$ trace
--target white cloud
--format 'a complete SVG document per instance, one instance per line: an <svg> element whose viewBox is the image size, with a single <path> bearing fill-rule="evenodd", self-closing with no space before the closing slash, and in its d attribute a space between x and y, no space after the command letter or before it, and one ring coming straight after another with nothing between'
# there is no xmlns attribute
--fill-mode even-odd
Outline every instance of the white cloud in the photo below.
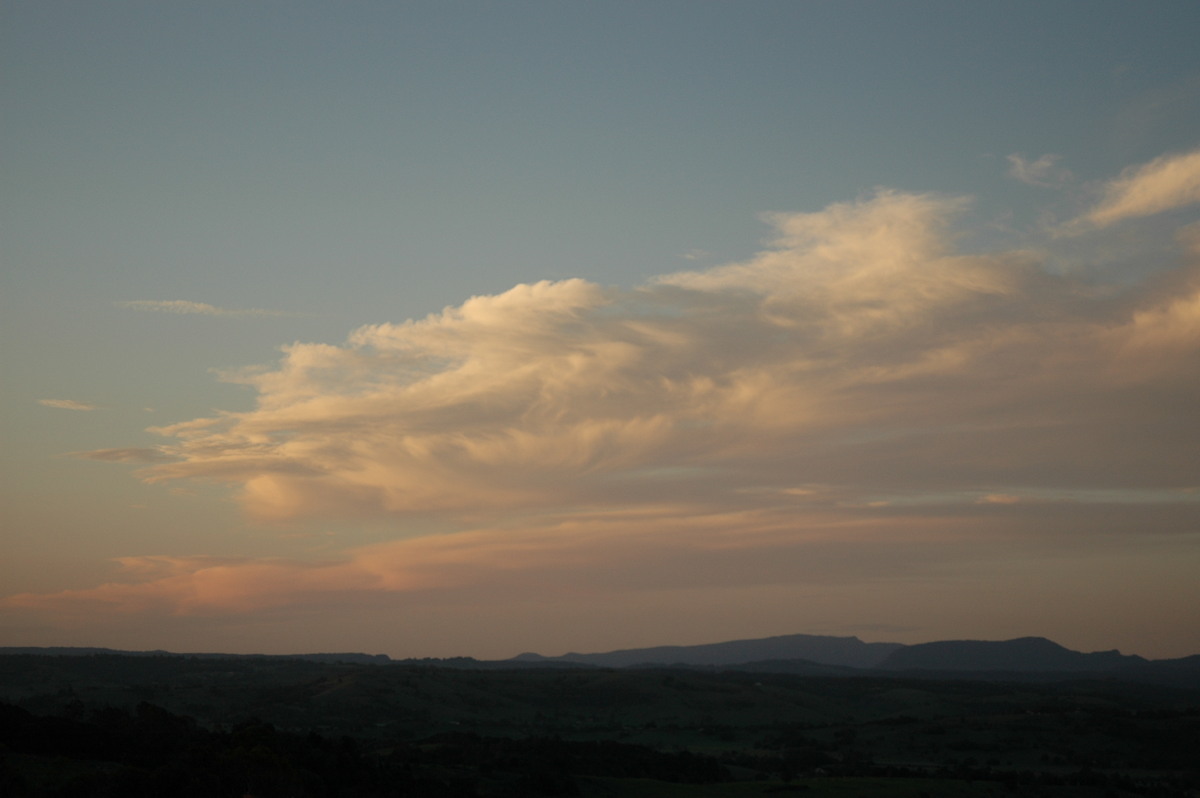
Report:
<svg viewBox="0 0 1200 798"><path fill-rule="evenodd" d="M217 307L210 304L183 300L130 300L116 303L118 306L143 311L179 314L191 314L217 316L279 316L287 314L281 311L261 309L230 309Z"/></svg>
<svg viewBox="0 0 1200 798"><path fill-rule="evenodd" d="M1125 220L1149 216L1200 202L1200 149L1183 154L1163 156L1146 164L1125 170L1122 175L1104 186L1101 199L1091 210L1064 226L1063 231L1069 234L1107 227Z"/></svg>
<svg viewBox="0 0 1200 798"><path fill-rule="evenodd" d="M47 407L79 411L90 411L96 409L96 406L92 404L69 399L38 399L39 404Z"/></svg>

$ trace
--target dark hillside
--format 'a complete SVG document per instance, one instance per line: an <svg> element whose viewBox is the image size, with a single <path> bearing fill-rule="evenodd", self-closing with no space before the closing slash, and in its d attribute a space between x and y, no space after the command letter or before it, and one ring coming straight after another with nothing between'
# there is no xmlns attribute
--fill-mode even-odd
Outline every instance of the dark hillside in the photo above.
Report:
<svg viewBox="0 0 1200 798"><path fill-rule="evenodd" d="M690 646L664 646L587 654L570 653L559 657L545 657L535 654L522 654L514 662L560 661L587 664L602 667L620 667L658 665L662 666L681 665L730 666L751 662L801 660L819 664L860 668L873 668L902 645L892 643L865 643L856 637L839 637L797 634Z"/></svg>
<svg viewBox="0 0 1200 798"><path fill-rule="evenodd" d="M1061 681L1055 684L667 669L469 669L407 664L380 665L271 658L125 657L109 654L88 656L0 656L0 775L9 795L195 795L240 797L250 780L259 796L457 795L689 795L738 796L802 787L811 795L1107 795L1173 795L1200 788L1194 744L1200 737L1200 691L1116 681Z"/></svg>
<svg viewBox="0 0 1200 798"><path fill-rule="evenodd" d="M1146 661L1140 657L1123 655L1116 651L1085 653L1073 651L1044 638L1027 637L1006 641L943 641L912 645L895 650L878 665L878 669L891 671L928 670L945 672L964 671L1063 673L1105 673Z"/></svg>

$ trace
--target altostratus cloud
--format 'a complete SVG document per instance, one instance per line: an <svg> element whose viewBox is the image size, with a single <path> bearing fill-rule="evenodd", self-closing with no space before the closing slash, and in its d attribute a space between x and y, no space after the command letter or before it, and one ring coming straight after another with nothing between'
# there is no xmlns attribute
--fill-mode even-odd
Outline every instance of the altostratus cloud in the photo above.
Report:
<svg viewBox="0 0 1200 798"><path fill-rule="evenodd" d="M80 411L87 411L96 410L96 405L71 399L56 399L48 398L46 399L39 399L38 403L44 406L53 408Z"/></svg>
<svg viewBox="0 0 1200 798"><path fill-rule="evenodd" d="M190 314L216 316L277 316L286 315L281 311L253 308L241 309L222 308L210 304L184 300L132 300L115 303L119 306L136 310L177 314Z"/></svg>

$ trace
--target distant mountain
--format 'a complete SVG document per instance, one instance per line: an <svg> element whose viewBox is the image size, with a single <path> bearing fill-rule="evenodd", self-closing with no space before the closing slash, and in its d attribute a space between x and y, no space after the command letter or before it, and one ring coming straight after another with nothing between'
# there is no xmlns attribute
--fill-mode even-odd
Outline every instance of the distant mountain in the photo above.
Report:
<svg viewBox="0 0 1200 798"><path fill-rule="evenodd" d="M819 676L890 676L919 675L925 678L1045 682L1077 678L1102 678L1194 688L1200 687L1200 655L1170 660L1151 660L1117 651L1086 653L1071 650L1045 638L1028 637L1005 641L956 640L907 645L892 643L865 643L855 637L836 637L799 634L692 646L666 646L586 654L570 653L556 658L529 653L494 664L512 667L598 667L607 668L676 667Z"/></svg>
<svg viewBox="0 0 1200 798"><path fill-rule="evenodd" d="M735 671L816 676L843 676L918 677L925 679L1041 682L1099 678L1200 689L1200 655L1168 660L1150 660L1113 651L1086 653L1071 650L1045 638L1027 637L1004 641L958 640L906 645L895 643L865 643L857 638L798 634L689 646L664 646L585 654L571 653L553 658L529 652L507 660L478 660L468 657L409 659L394 660L384 654L344 653L318 653L287 655L247 655L203 653L178 654L159 650L132 652L104 648L38 647L0 647L0 655L33 655L67 657L126 656L141 658L182 657L201 660L301 660L330 664L445 668L458 670L679 668L700 671Z"/></svg>
<svg viewBox="0 0 1200 798"><path fill-rule="evenodd" d="M795 634L790 635L689 646L663 646L588 654L570 653L557 657L546 657L530 653L520 655L509 662L519 665L554 662L583 664L601 667L617 668L648 665L729 666L768 661L804 660L810 663L863 669L875 667L903 645L895 643L865 643L856 637L842 637Z"/></svg>
<svg viewBox="0 0 1200 798"><path fill-rule="evenodd" d="M371 654L347 652L349 653L319 653L295 655L293 658L317 662L329 662L334 663L338 662L349 663L382 665L389 664L393 662L389 656L384 654L369 655Z"/></svg>
<svg viewBox="0 0 1200 798"><path fill-rule="evenodd" d="M161 650L141 651L129 651L98 647L0 647L0 655L77 656L81 657L107 655L142 657L188 657L200 659L294 659L330 663L389 664L394 661L387 655L383 654L372 655L361 653L319 653L284 655L204 653L180 653Z"/></svg>
<svg viewBox="0 0 1200 798"><path fill-rule="evenodd" d="M1134 657L1135 661L1127 663L1113 673L1115 677L1126 680L1200 689L1200 655L1164 660L1146 660Z"/></svg>
<svg viewBox="0 0 1200 798"><path fill-rule="evenodd" d="M1113 651L1082 653L1068 649L1045 638L1026 637L1005 641L986 641L972 640L942 641L911 645L896 649L877 665L877 670L898 671L1049 673L1105 673L1146 662L1143 658Z"/></svg>
<svg viewBox="0 0 1200 798"><path fill-rule="evenodd" d="M5 655L73 656L114 655L136 657L179 656L182 655L162 650L140 651L131 651L99 647L45 647L14 646L10 647L0 647L0 654Z"/></svg>

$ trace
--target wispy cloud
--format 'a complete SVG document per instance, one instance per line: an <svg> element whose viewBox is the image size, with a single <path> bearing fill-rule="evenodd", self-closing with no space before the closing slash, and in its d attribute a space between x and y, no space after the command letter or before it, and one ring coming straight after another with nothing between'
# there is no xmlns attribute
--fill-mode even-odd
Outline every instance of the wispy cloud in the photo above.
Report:
<svg viewBox="0 0 1200 798"><path fill-rule="evenodd" d="M1070 171L1058 165L1061 156L1053 154L1045 154L1035 160L1031 161L1018 154L1010 154L1007 158L1009 165L1008 175L1013 178L1029 185L1044 187L1059 187L1070 181L1072 177Z"/></svg>
<svg viewBox="0 0 1200 798"><path fill-rule="evenodd" d="M158 612L177 615L238 613L291 604L342 599L348 594L425 594L451 590L537 594L554 585L598 589L619 572L623 589L646 591L673 588L763 585L801 578L817 582L929 573L942 563L961 557L944 525L921 518L900 522L901 536L879 534L890 523L878 520L855 529L846 528L847 514L826 509L806 514L805 528L797 531L793 513L771 508L680 515L675 507L661 506L617 513L587 512L561 517L357 547L336 558L320 562L281 559L145 556L119 558L123 580L91 589L11 596L0 605L47 609L98 604L117 612ZM833 572L828 565L853 551L853 560ZM803 549L805 561L798 563L793 554Z"/></svg>
<svg viewBox="0 0 1200 798"><path fill-rule="evenodd" d="M282 316L287 314L282 311L252 308L246 309L234 309L217 307L210 304L184 300L132 300L115 303L121 307L143 311L179 314L188 314L218 316Z"/></svg>
<svg viewBox="0 0 1200 798"><path fill-rule="evenodd" d="M991 494L978 498L976 503L985 504L1015 504L1021 502L1022 498L1019 496L1008 494Z"/></svg>
<svg viewBox="0 0 1200 798"><path fill-rule="evenodd" d="M80 411L90 411L96 409L96 405L69 399L39 399L38 403L44 406L53 408Z"/></svg>
<svg viewBox="0 0 1200 798"><path fill-rule="evenodd" d="M88 459L110 462L135 463L149 464L170 461L174 459L171 455L159 449L151 448L127 447L125 448L115 448L73 453L73 456Z"/></svg>
<svg viewBox="0 0 1200 798"><path fill-rule="evenodd" d="M1064 226L1063 231L1069 234L1107 227L1125 220L1149 216L1200 202L1200 149L1188 153L1163 156L1146 164L1125 170L1121 176L1105 185L1099 202L1086 213Z"/></svg>
<svg viewBox="0 0 1200 798"><path fill-rule="evenodd" d="M912 512L883 507L851 508L795 503L775 506L716 509L647 504L635 510L586 510L489 524L448 535L428 535L350 548L321 560L158 555L119 558L120 576L98 587L46 593L21 593L0 599L0 608L99 618L126 615L144 622L147 617L245 616L284 607L319 607L337 614L375 600L394 608L443 602L476 608L497 603L544 605L546 595L568 595L601 606L622 596L636 605L649 596L682 595L743 596L798 586L853 593L912 592L912 583L946 587L994 571L996 564L1019 558L1077 563L1081 552L1119 568L1131 551L1169 535L1185 540L1194 524L1194 503L1147 515L1143 508L1063 503L1033 515L1020 504L994 502ZM1135 540L1123 533L1132 525L1140 527ZM1156 528L1149 538L1142 528L1149 519ZM785 611L782 623L794 622L795 610ZM893 620L876 608L872 616ZM839 610L863 617L854 607Z"/></svg>

